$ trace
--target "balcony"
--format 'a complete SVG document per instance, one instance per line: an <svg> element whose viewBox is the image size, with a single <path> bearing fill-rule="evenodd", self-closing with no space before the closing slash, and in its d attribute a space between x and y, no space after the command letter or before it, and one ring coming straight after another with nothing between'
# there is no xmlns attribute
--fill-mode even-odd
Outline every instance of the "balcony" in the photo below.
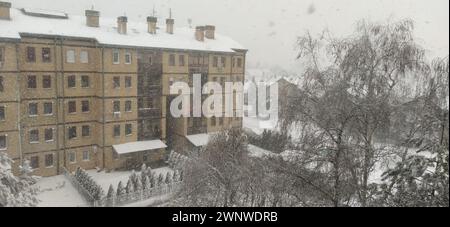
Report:
<svg viewBox="0 0 450 227"><path fill-rule="evenodd" d="M162 116L161 110L158 108L139 108L139 118L161 118Z"/></svg>

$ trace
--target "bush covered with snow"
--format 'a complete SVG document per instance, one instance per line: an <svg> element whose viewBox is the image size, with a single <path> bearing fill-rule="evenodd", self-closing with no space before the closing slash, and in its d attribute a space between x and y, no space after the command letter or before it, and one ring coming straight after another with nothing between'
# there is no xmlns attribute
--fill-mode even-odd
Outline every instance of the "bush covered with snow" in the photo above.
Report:
<svg viewBox="0 0 450 227"><path fill-rule="evenodd" d="M78 183L91 195L94 200L98 200L102 198L104 196L104 192L100 185L96 183L88 173L83 169L79 167L78 167L75 172L74 176Z"/></svg>

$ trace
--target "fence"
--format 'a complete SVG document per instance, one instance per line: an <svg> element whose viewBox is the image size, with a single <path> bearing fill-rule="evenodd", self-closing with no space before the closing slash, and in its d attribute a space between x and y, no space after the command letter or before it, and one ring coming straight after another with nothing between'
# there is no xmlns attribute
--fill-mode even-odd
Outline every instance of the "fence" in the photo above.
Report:
<svg viewBox="0 0 450 227"><path fill-rule="evenodd" d="M113 207L122 206L136 202L142 201L159 196L166 195L175 192L179 190L182 182L176 182L168 184L164 184L147 189L141 190L135 192L129 193L124 194L119 196L115 195L111 198L105 197L100 200L95 201L93 204L94 207Z"/></svg>
<svg viewBox="0 0 450 227"><path fill-rule="evenodd" d="M78 181L67 169L63 168L63 171L64 175L76 189L91 206L95 203L95 199Z"/></svg>
<svg viewBox="0 0 450 227"><path fill-rule="evenodd" d="M164 184L147 189L146 189L124 194L119 196L115 195L111 198L104 197L99 200L95 200L93 196L86 190L68 170L64 168L63 171L65 176L70 182L89 204L90 206L97 207L113 207L122 206L133 203L149 199L153 197L165 195L178 191L181 187L182 181L177 182L173 182L169 184Z"/></svg>

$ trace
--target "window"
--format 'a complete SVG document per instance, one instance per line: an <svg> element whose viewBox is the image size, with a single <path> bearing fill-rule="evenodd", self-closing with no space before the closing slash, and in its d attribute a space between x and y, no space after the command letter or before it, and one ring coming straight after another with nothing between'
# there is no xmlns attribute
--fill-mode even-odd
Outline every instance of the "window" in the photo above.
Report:
<svg viewBox="0 0 450 227"><path fill-rule="evenodd" d="M125 78L125 87L127 88L131 88L132 86L132 78L128 76L126 77Z"/></svg>
<svg viewBox="0 0 450 227"><path fill-rule="evenodd" d="M33 47L28 47L26 48L27 56L26 54L27 58L27 62L30 62L31 63L36 61L35 48Z"/></svg>
<svg viewBox="0 0 450 227"><path fill-rule="evenodd" d="M45 141L50 142L48 141L52 141L54 140L53 135L53 128L48 128L46 129L45 130Z"/></svg>
<svg viewBox="0 0 450 227"><path fill-rule="evenodd" d="M129 136L130 135L132 134L132 124L126 124L125 127L125 135Z"/></svg>
<svg viewBox="0 0 450 227"><path fill-rule="evenodd" d="M179 55L179 66L185 66L185 56L183 55Z"/></svg>
<svg viewBox="0 0 450 227"><path fill-rule="evenodd" d="M3 78L4 77L0 76L0 92L3 92L4 91Z"/></svg>
<svg viewBox="0 0 450 227"><path fill-rule="evenodd" d="M73 139L77 137L77 128L76 126L72 126L68 128L68 139Z"/></svg>
<svg viewBox="0 0 450 227"><path fill-rule="evenodd" d="M224 118L219 118L219 125L223 125L224 123Z"/></svg>
<svg viewBox="0 0 450 227"><path fill-rule="evenodd" d="M27 81L28 87L29 89L33 89L37 88L36 76L32 75L31 75L27 77Z"/></svg>
<svg viewBox="0 0 450 227"><path fill-rule="evenodd" d="M120 125L114 125L113 129L113 133L114 137L120 137L120 127L121 129Z"/></svg>
<svg viewBox="0 0 450 227"><path fill-rule="evenodd" d="M47 75L44 75L42 81L42 87L46 89L47 89L51 88L52 84L51 76Z"/></svg>
<svg viewBox="0 0 450 227"><path fill-rule="evenodd" d="M81 87L84 88L89 88L90 86L90 80L89 76L85 75L83 76L81 76Z"/></svg>
<svg viewBox="0 0 450 227"><path fill-rule="evenodd" d="M119 64L120 62L120 54L118 50L114 50L113 53L113 64Z"/></svg>
<svg viewBox="0 0 450 227"><path fill-rule="evenodd" d="M83 125L82 128L82 137L89 137L90 135L90 126L88 125Z"/></svg>
<svg viewBox="0 0 450 227"><path fill-rule="evenodd" d="M89 151L83 151L83 161L89 161L90 160L90 156Z"/></svg>
<svg viewBox="0 0 450 227"><path fill-rule="evenodd" d="M34 130L30 130L29 134L30 138L29 136L29 142L32 143L38 143L39 141L39 130L37 129L32 129Z"/></svg>
<svg viewBox="0 0 450 227"><path fill-rule="evenodd" d="M128 100L129 101L125 101L125 112L132 112L132 102Z"/></svg>
<svg viewBox="0 0 450 227"><path fill-rule="evenodd" d="M37 156L32 156L30 159L30 166L32 169L36 169L39 168L39 157Z"/></svg>
<svg viewBox="0 0 450 227"><path fill-rule="evenodd" d="M49 48L42 48L42 61L47 63L50 62L51 62L51 49Z"/></svg>
<svg viewBox="0 0 450 227"><path fill-rule="evenodd" d="M90 107L89 102L88 100L84 100L81 102L82 106L82 112L85 113L89 112L90 111Z"/></svg>
<svg viewBox="0 0 450 227"><path fill-rule="evenodd" d="M241 68L242 66L242 58L238 58L237 61L237 67Z"/></svg>
<svg viewBox="0 0 450 227"><path fill-rule="evenodd" d="M169 65L171 66L175 66L175 55L174 54L170 54L169 57Z"/></svg>
<svg viewBox="0 0 450 227"><path fill-rule="evenodd" d="M125 52L125 64L131 64L132 60L132 56L131 53L127 52L126 54Z"/></svg>
<svg viewBox="0 0 450 227"><path fill-rule="evenodd" d="M76 153L74 152L69 152L68 155L69 156L68 159L70 163L76 163Z"/></svg>
<svg viewBox="0 0 450 227"><path fill-rule="evenodd" d="M69 115L71 113L76 113L76 101L69 101L68 104L68 111Z"/></svg>
<svg viewBox="0 0 450 227"><path fill-rule="evenodd" d="M116 88L120 88L120 77L116 76L117 77L113 77L113 87Z"/></svg>
<svg viewBox="0 0 450 227"><path fill-rule="evenodd" d="M226 67L226 58L225 57L221 57L221 67Z"/></svg>
<svg viewBox="0 0 450 227"><path fill-rule="evenodd" d="M88 51L81 51L80 54L80 62L85 64L88 63L89 63L89 56Z"/></svg>
<svg viewBox="0 0 450 227"><path fill-rule="evenodd" d="M5 61L4 56L5 55L4 52L4 48L0 47L0 69L2 67L2 63Z"/></svg>
<svg viewBox="0 0 450 227"><path fill-rule="evenodd" d="M29 111L29 116L37 116L38 114L38 104L36 103L29 103L28 109Z"/></svg>
<svg viewBox="0 0 450 227"><path fill-rule="evenodd" d="M213 117L211 117L211 124L212 126L216 126L216 119L213 115Z"/></svg>
<svg viewBox="0 0 450 227"><path fill-rule="evenodd" d="M218 58L219 57L215 56L213 58L213 67L218 67Z"/></svg>
<svg viewBox="0 0 450 227"><path fill-rule="evenodd" d="M46 154L45 157L45 167L53 167L54 159L53 157L55 156L52 154Z"/></svg>
<svg viewBox="0 0 450 227"><path fill-rule="evenodd" d="M113 112L115 113L120 112L120 101L113 101Z"/></svg>
<svg viewBox="0 0 450 227"><path fill-rule="evenodd" d="M70 75L72 76L68 76L68 82L67 80L68 84L68 88L75 88L76 86L76 76L74 75Z"/></svg>
<svg viewBox="0 0 450 227"><path fill-rule="evenodd" d="M66 53L66 62L69 63L75 63L75 51L73 50L68 50Z"/></svg>
<svg viewBox="0 0 450 227"><path fill-rule="evenodd" d="M53 103L49 102L47 102L43 104L44 108L44 114L47 115L52 115L53 113Z"/></svg>
<svg viewBox="0 0 450 227"><path fill-rule="evenodd" d="M7 148L7 146L6 135L0 135L0 150L6 150Z"/></svg>
<svg viewBox="0 0 450 227"><path fill-rule="evenodd" d="M0 121L6 120L5 119L5 106L0 106Z"/></svg>

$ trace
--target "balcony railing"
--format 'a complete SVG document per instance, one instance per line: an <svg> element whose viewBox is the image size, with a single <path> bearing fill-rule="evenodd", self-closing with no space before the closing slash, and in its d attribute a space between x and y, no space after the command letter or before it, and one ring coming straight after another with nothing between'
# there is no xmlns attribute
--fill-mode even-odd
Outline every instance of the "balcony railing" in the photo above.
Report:
<svg viewBox="0 0 450 227"><path fill-rule="evenodd" d="M161 118L162 116L161 109L157 108L139 108L139 117L142 118Z"/></svg>

